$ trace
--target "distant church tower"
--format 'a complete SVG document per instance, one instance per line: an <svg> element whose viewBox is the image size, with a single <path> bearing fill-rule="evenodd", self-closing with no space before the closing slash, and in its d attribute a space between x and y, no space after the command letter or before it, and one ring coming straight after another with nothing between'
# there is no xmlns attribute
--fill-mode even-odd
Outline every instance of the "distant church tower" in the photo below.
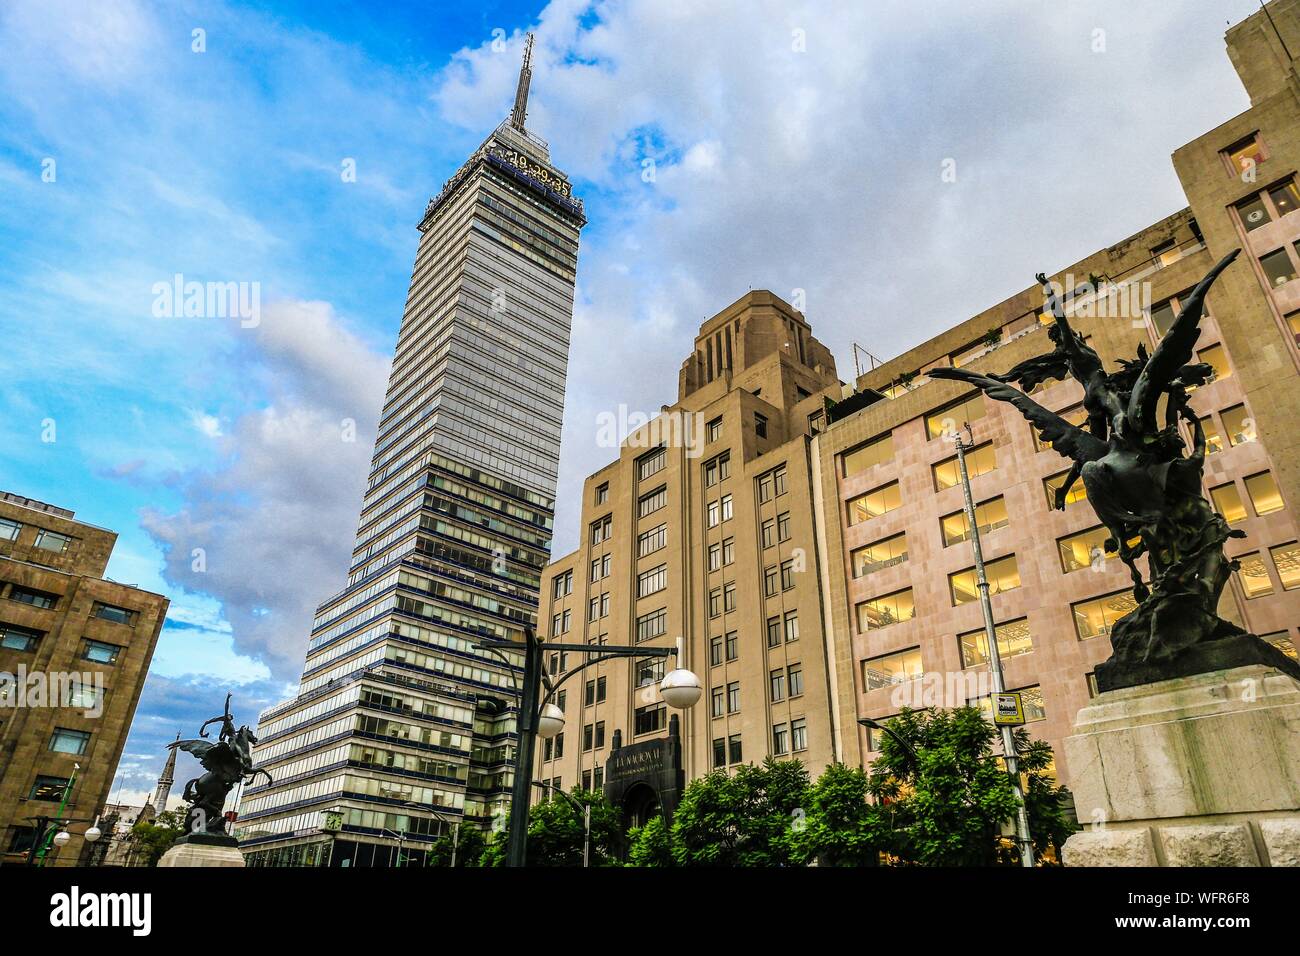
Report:
<svg viewBox="0 0 1300 956"><path fill-rule="evenodd" d="M177 748L173 746L169 748L168 758L158 781L156 789L150 801L156 813L161 813L165 811L171 788L174 782ZM180 741L179 732L175 740Z"/></svg>

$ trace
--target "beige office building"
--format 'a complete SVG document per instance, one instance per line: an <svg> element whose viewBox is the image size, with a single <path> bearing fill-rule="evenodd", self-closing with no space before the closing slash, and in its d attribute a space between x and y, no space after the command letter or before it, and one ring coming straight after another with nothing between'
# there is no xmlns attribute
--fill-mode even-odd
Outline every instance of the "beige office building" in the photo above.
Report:
<svg viewBox="0 0 1300 956"><path fill-rule="evenodd" d="M550 640L663 647L684 639L683 665L699 674L705 686L703 700L683 716L683 766L688 780L715 768L760 761L768 754L795 755L819 766L833 758L830 724L831 682L827 671L812 511L812 435L823 414L824 397L842 395L832 357L797 311L770 292L752 292L703 324L679 376L678 401L622 443L617 460L587 479L583 487L583 541L577 550L552 562L543 576L539 626ZM566 787L601 785L615 729L629 745L665 736L670 715L657 690L666 662L652 658L596 664L560 689L567 722L563 735L541 745L535 774ZM547 661L554 672L580 664L552 654Z"/></svg>
<svg viewBox="0 0 1300 956"><path fill-rule="evenodd" d="M926 374L937 365L1000 372L1050 349L1038 284L864 374L823 424L823 398L841 399L832 359L797 312L768 292L753 292L705 324L680 375L678 403L663 413L695 412L705 425L699 453L635 433L613 462L583 484L583 544L546 569L540 623L552 639L661 644L684 637L684 664L703 678L704 698L682 718L685 778L771 755L801 757L815 774L830 760L866 765L877 752L878 738L858 718L888 718L904 706L953 706L988 693L987 652L951 432L968 423L975 448L967 458L1008 688L1022 691L1031 733L1055 746L1060 778L1069 783L1061 743L1093 689L1092 672L1110 653L1108 630L1133 604L1129 573L1102 549L1104 534L1078 483L1061 511L1049 505L1069 463L1042 443L1016 411ZM1300 490L1300 280L1300 86L1289 51L1300 51L1300 3L1276 0L1227 32L1228 52L1251 98L1251 108L1173 154L1189 207L1048 277L1062 289L1098 280L1096 293L1071 300L1070 319L1111 367L1168 327L1183 297L1219 258L1237 247L1244 253L1213 287L1197 352L1217 374L1191 398L1210 442L1205 492L1244 538L1229 541L1228 553L1241 562L1220 611L1293 655L1300 637L1300 536L1295 509ZM614 729L628 744L665 734L665 712L655 687L660 664L613 661L565 684L565 738L541 745L537 774L565 785L601 785ZM1036 400L1080 422L1082 391L1074 382L1050 382L1035 391Z"/></svg>
<svg viewBox="0 0 1300 956"><path fill-rule="evenodd" d="M47 817L69 819L72 838L63 848L51 847L44 865L70 866L90 857L92 848L80 837L104 808L169 603L165 597L103 578L117 534L77 520L72 511L0 491L0 841L0 865L24 865Z"/></svg>

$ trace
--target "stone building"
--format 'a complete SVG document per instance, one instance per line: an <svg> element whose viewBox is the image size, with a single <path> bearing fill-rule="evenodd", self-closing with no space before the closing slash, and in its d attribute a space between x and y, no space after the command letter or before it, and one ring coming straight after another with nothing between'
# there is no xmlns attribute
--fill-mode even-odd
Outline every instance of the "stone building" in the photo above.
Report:
<svg viewBox="0 0 1300 956"><path fill-rule="evenodd" d="M8 493L0 493L0 679L0 861L0 865L22 864L27 859L41 817L55 818L67 792L63 817L72 820L73 839L63 848L51 847L45 865L74 866L88 848L79 835L104 808L169 603L165 597L103 578L117 534L75 519L74 512Z"/></svg>

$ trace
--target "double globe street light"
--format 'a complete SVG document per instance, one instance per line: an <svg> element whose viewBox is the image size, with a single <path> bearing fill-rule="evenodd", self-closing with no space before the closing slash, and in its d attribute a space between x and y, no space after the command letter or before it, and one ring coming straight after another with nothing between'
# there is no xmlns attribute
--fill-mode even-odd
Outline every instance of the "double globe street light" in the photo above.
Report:
<svg viewBox="0 0 1300 956"><path fill-rule="evenodd" d="M682 639L678 638L673 647L624 646L599 644L544 643L530 627L524 630L524 671L518 720L518 741L513 784L507 860L508 867L526 866L526 847L534 752L537 738L550 739L562 732L565 722L564 712L551 701L561 684L592 665L616 658L674 658L678 666L666 674L659 684L660 693L665 703L674 709L685 710L697 703L704 691L699 677L681 665ZM582 655L583 663L552 678L543 667L543 652ZM485 637L477 645L497 653L508 649L518 651L519 642ZM547 688L544 698L541 692L543 684Z"/></svg>

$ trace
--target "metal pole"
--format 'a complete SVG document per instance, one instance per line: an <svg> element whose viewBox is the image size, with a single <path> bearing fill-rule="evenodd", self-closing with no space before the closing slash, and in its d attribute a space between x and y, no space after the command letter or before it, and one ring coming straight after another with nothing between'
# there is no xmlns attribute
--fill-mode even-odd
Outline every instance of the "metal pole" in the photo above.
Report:
<svg viewBox="0 0 1300 956"><path fill-rule="evenodd" d="M53 827L49 827L49 840L42 839L42 844L38 856L37 866L44 868L48 847L54 836L54 828L60 825L74 783L79 769L79 764L74 763L73 771L68 780L63 793L56 818L53 822ZM44 838L44 832L40 835Z"/></svg>
<svg viewBox="0 0 1300 956"><path fill-rule="evenodd" d="M452 869L456 868L460 823L458 822L453 825L453 843L451 855L450 865Z"/></svg>
<svg viewBox="0 0 1300 956"><path fill-rule="evenodd" d="M967 448L959 432L954 436L964 497L965 515L969 525L975 562L977 582L984 622L993 694L1004 692L1005 686L989 592L976 516L965 458ZM1003 746L1005 763L1017 804L1015 822L1022 867L1034 867L1034 858L1024 795L1021 788L1014 736L1011 726L1001 725L1000 729Z"/></svg>
<svg viewBox="0 0 1300 956"><path fill-rule="evenodd" d="M591 804L589 802L584 805L584 837L583 860L583 868L589 868L590 843L591 815Z"/></svg>
<svg viewBox="0 0 1300 956"><path fill-rule="evenodd" d="M526 846L533 764L540 693L542 662L541 643L530 628L524 632L525 651L524 660L524 679L517 719L517 748L510 817L507 862L508 867L522 867L526 865Z"/></svg>

